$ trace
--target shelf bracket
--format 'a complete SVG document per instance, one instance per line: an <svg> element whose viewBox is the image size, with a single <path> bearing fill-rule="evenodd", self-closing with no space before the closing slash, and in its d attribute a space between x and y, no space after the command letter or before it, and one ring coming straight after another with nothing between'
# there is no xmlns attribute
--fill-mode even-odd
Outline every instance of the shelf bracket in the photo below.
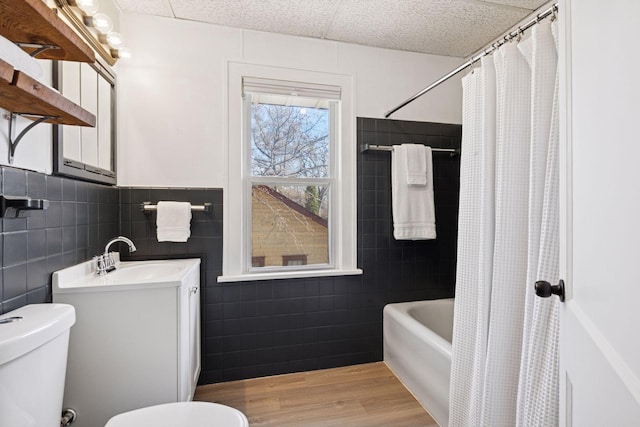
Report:
<svg viewBox="0 0 640 427"><path fill-rule="evenodd" d="M55 119L58 117L54 116L38 115L17 113L11 112L8 117L9 123L9 131L8 135L9 141L9 164L13 164L14 157L16 149L18 145L24 136L33 128L37 125L47 120L51 119ZM22 130L14 140L13 135L13 129L15 122L17 116L27 116L31 118L35 118L35 120Z"/></svg>
<svg viewBox="0 0 640 427"><path fill-rule="evenodd" d="M16 42L15 44L22 48L34 48L35 50L29 53L30 56L35 58L41 53L47 50L52 49L60 49L60 47L55 45L40 44L30 43Z"/></svg>

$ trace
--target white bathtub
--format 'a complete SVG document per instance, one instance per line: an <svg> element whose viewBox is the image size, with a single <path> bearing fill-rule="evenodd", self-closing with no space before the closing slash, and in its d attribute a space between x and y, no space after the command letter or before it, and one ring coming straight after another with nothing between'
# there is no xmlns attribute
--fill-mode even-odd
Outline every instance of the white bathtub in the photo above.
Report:
<svg viewBox="0 0 640 427"><path fill-rule="evenodd" d="M406 386L440 426L448 426L450 372L451 366L451 344L453 324L453 298L436 300L389 304L384 307L384 361L394 373Z"/></svg>

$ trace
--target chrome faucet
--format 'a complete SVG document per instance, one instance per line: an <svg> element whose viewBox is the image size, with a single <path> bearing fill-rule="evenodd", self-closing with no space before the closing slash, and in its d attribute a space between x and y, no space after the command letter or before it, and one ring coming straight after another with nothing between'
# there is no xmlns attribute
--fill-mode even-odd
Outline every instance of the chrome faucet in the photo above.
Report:
<svg viewBox="0 0 640 427"><path fill-rule="evenodd" d="M110 247L114 244L118 242L123 242L127 244L130 252L135 252L136 250L135 244L128 238L123 236L119 236L113 239L112 239L106 244L104 253L102 255L94 257L96 261L96 273L99 275L103 275L115 269L115 261L109 251Z"/></svg>

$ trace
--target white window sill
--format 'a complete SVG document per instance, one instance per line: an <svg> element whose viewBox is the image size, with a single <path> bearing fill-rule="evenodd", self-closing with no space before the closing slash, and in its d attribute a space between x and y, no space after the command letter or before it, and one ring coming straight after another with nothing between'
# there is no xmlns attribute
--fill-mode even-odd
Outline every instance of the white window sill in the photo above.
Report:
<svg viewBox="0 0 640 427"><path fill-rule="evenodd" d="M360 275L363 273L361 269L351 269L347 270L335 269L329 269L327 270L319 270L299 271L283 272L261 273L256 273L236 275L228 275L218 276L217 281L218 283L265 280L301 278L324 277L335 276Z"/></svg>

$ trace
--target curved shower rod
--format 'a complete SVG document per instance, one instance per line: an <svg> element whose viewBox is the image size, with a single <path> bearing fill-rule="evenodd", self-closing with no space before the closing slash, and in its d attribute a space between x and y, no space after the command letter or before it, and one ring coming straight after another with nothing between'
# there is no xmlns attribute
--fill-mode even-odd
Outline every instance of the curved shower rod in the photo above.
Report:
<svg viewBox="0 0 640 427"><path fill-rule="evenodd" d="M536 14L531 20L508 31L502 36L484 48L471 55L470 59L406 100L394 108L385 113L384 117L387 118L391 115L447 80L472 65L483 57L492 53L506 43L513 39L521 36L525 31L538 23L542 20L552 15L554 16L558 10L558 3L554 3L542 12Z"/></svg>

